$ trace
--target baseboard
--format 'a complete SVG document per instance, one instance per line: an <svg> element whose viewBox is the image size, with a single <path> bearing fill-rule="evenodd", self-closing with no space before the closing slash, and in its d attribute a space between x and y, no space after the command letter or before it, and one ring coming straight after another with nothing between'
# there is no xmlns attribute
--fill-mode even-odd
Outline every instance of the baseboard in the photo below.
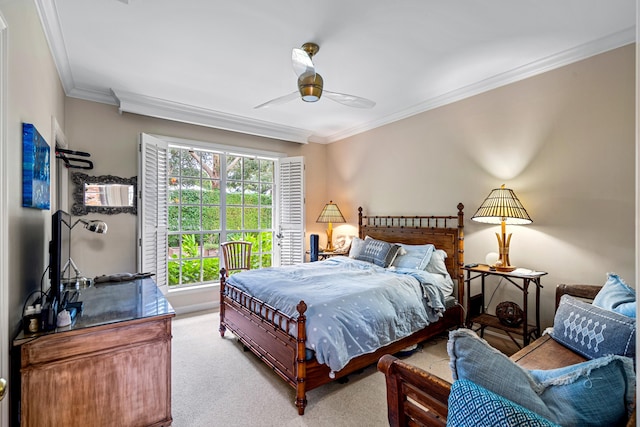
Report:
<svg viewBox="0 0 640 427"><path fill-rule="evenodd" d="M181 315L201 311L205 311L219 308L219 302L206 302L204 303L187 305L179 306L175 306L174 309L177 315Z"/></svg>

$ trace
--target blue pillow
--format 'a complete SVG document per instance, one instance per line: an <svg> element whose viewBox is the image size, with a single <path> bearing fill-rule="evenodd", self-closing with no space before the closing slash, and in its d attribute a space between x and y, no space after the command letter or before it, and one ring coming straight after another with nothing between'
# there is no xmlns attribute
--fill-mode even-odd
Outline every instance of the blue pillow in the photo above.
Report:
<svg viewBox="0 0 640 427"><path fill-rule="evenodd" d="M590 359L612 354L629 357L635 360L636 320L618 313L589 304L568 295L563 295L555 315L554 324L549 333L553 339L574 351Z"/></svg>
<svg viewBox="0 0 640 427"><path fill-rule="evenodd" d="M384 268L386 268L390 266L396 257L400 249L399 245L386 242L374 239L366 235L364 242L364 244L360 252L354 258L358 260L369 262Z"/></svg>
<svg viewBox="0 0 640 427"><path fill-rule="evenodd" d="M636 295L635 290L630 287L617 275L612 273L608 273L608 279L593 301L593 305L604 309L613 311L629 317L636 318Z"/></svg>
<svg viewBox="0 0 640 427"><path fill-rule="evenodd" d="M584 427L610 425L616 425L627 420L634 402L635 386L635 376L632 359L625 357L612 355L558 369L529 371L519 366L468 329L458 329L450 333L447 347L454 380L467 379L530 410L544 418L564 426L580 426Z"/></svg>
<svg viewBox="0 0 640 427"><path fill-rule="evenodd" d="M434 245L430 244L420 245L410 245L398 243L401 248L400 252L394 261L392 265L398 268L403 268L424 270L429 262L435 249Z"/></svg>
<svg viewBox="0 0 640 427"><path fill-rule="evenodd" d="M530 427L560 427L525 408L468 380L458 380L453 383L448 401L447 426L461 427L525 426Z"/></svg>

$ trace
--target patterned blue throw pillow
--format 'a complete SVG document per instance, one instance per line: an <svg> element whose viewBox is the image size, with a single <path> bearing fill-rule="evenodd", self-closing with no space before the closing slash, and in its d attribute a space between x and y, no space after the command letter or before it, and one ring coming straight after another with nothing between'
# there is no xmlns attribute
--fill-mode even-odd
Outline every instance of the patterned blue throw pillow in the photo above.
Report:
<svg viewBox="0 0 640 427"><path fill-rule="evenodd" d="M386 242L366 236L363 246L359 254L355 255L355 259L372 263L381 267L386 268L390 266L396 257L400 249L399 245Z"/></svg>
<svg viewBox="0 0 640 427"><path fill-rule="evenodd" d="M592 359L612 354L629 357L635 360L636 320L627 316L589 304L567 295L563 295L555 315L553 327L550 332L551 337L556 341L587 358Z"/></svg>
<svg viewBox="0 0 640 427"><path fill-rule="evenodd" d="M526 427L560 427L525 408L468 380L458 380L453 383L449 397L448 404L447 426L464 427L500 427L504 426L515 427L519 426Z"/></svg>

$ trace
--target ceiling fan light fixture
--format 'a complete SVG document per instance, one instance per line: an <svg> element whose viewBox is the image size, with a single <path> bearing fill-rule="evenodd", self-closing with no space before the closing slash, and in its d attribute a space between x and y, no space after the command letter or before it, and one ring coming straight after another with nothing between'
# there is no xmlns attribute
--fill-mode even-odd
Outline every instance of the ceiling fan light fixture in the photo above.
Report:
<svg viewBox="0 0 640 427"><path fill-rule="evenodd" d="M301 97L303 101L308 102L317 102L321 98L323 87L323 80L321 76L317 73L311 74L302 74L298 79L298 86Z"/></svg>
<svg viewBox="0 0 640 427"><path fill-rule="evenodd" d="M323 79L316 71L312 58L318 52L319 48L317 44L309 42L302 45L302 48L293 48L291 57L293 70L297 76L298 92L292 92L286 95L278 97L254 107L256 109L282 104L291 101L299 96L304 102L313 103L319 101L324 92L326 98L343 105L355 108L373 108L377 103L368 99L342 93L333 92L328 90L323 91Z"/></svg>

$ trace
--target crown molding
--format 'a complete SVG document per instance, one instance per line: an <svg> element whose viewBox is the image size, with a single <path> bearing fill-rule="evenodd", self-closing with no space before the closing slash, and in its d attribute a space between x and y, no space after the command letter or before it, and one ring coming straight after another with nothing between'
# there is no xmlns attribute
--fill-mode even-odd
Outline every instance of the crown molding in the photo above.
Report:
<svg viewBox="0 0 640 427"><path fill-rule="evenodd" d="M181 122L299 143L315 142L325 144L335 142L451 103L552 70L631 43L636 42L636 28L631 27L613 34L486 79L431 98L413 106L383 117L325 136L316 135L310 130L281 125L179 103L118 90L110 92L89 88L77 87L73 78L54 2L49 0L34 0L66 96L107 104L119 105L120 112L127 112ZM119 0L128 3L132 0Z"/></svg>
<svg viewBox="0 0 640 427"><path fill-rule="evenodd" d="M221 112L146 96L134 93L113 89L114 95L119 102L119 111L138 114L186 123L248 134L258 136L306 144L312 132L308 130L286 126Z"/></svg>
<svg viewBox="0 0 640 427"><path fill-rule="evenodd" d="M65 94L70 97L100 103L112 105L118 105L118 101L112 92L105 92L101 90L96 89L82 88L77 88L73 87L69 92Z"/></svg>
<svg viewBox="0 0 640 427"><path fill-rule="evenodd" d="M48 0L35 0L36 8L42 24L47 41L65 93L68 94L73 90L75 85L73 79L66 50L58 16L55 6L55 2Z"/></svg>
<svg viewBox="0 0 640 427"><path fill-rule="evenodd" d="M630 27L621 31L548 57L480 81L429 99L412 107L400 111L377 120L353 127L326 137L310 137L309 142L330 143L394 122L485 92L553 70L584 59L636 42L636 27Z"/></svg>

